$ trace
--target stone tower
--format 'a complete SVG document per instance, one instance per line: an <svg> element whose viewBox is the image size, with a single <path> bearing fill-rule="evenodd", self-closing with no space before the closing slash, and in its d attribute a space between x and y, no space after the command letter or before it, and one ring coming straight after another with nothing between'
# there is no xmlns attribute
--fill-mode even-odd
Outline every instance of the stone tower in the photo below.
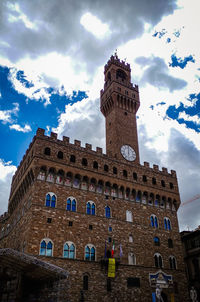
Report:
<svg viewBox="0 0 200 302"><path fill-rule="evenodd" d="M125 63L124 61L120 61L116 53L114 57L113 55L105 66L104 73L105 77L104 90L101 90L101 111L106 119L106 146L107 154L120 160L124 159L134 163L139 163L139 154L137 130L136 115L138 109L140 105L138 86L134 86L131 82L131 72L130 65Z"/></svg>

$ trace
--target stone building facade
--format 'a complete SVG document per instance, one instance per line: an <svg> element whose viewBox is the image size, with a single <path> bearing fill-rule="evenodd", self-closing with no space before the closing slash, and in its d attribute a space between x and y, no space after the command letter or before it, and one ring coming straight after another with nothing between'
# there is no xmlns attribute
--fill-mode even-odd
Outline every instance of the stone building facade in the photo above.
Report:
<svg viewBox="0 0 200 302"><path fill-rule="evenodd" d="M131 84L131 74L130 65L122 61L115 55L110 58L104 69L105 79L104 88L101 92L101 111L104 115L106 120L106 155L98 146L94 152L91 145L86 143L84 148L77 139L71 144L68 137L64 137L61 141L54 132L49 136L44 135L44 130L39 128L19 166L13 178L8 207L8 212L1 217L0 247L13 249L53 264L67 271L69 275L68 280L68 301L155 301L156 289L161 289L163 301L188 301L188 297L182 248L179 233L177 214L180 201L177 179L175 171L168 172L166 168L161 169L155 164L152 169L147 162L140 164L136 119L136 113L140 104L138 87ZM109 259L115 259L115 274L112 278L108 273L110 269Z"/></svg>

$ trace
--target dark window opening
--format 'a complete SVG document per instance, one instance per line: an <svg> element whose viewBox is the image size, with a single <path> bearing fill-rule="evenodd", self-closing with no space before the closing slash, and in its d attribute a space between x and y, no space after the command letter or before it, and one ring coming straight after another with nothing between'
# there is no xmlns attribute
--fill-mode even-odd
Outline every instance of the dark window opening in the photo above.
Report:
<svg viewBox="0 0 200 302"><path fill-rule="evenodd" d="M165 187L165 181L163 180L161 180L161 183L162 187Z"/></svg>
<svg viewBox="0 0 200 302"><path fill-rule="evenodd" d="M59 159L63 159L63 152L61 151L59 151L57 155L57 156Z"/></svg>
<svg viewBox="0 0 200 302"><path fill-rule="evenodd" d="M69 226L73 226L73 221L69 221Z"/></svg>
<svg viewBox="0 0 200 302"><path fill-rule="evenodd" d="M109 168L108 169L108 165L104 165L104 171L107 172L108 172Z"/></svg>
<svg viewBox="0 0 200 302"><path fill-rule="evenodd" d="M154 237L154 245L156 246L160 246L160 241L158 237Z"/></svg>
<svg viewBox="0 0 200 302"><path fill-rule="evenodd" d="M127 112L123 112L125 113L123 114L127 116Z"/></svg>
<svg viewBox="0 0 200 302"><path fill-rule="evenodd" d="M127 287L129 288L136 287L140 287L140 278L129 277L128 279L127 277Z"/></svg>
<svg viewBox="0 0 200 302"><path fill-rule="evenodd" d="M111 243L112 242L112 238L110 237L108 237L108 242Z"/></svg>
<svg viewBox="0 0 200 302"><path fill-rule="evenodd" d="M115 167L113 167L113 174L117 174L117 168Z"/></svg>
<svg viewBox="0 0 200 302"><path fill-rule="evenodd" d="M73 155L71 155L70 158L70 162L71 162L75 163L76 161L76 157Z"/></svg>
<svg viewBox="0 0 200 302"><path fill-rule="evenodd" d="M88 290L88 275L84 275L83 278L83 290Z"/></svg>
<svg viewBox="0 0 200 302"><path fill-rule="evenodd" d="M143 175L143 182L147 182L147 178L146 175Z"/></svg>
<svg viewBox="0 0 200 302"><path fill-rule="evenodd" d="M127 171L125 170L123 170L123 176L126 177L127 177Z"/></svg>
<svg viewBox="0 0 200 302"><path fill-rule="evenodd" d="M137 180L137 173L134 172L133 175L133 179L136 180Z"/></svg>
<svg viewBox="0 0 200 302"><path fill-rule="evenodd" d="M82 159L82 164L83 166L87 166L88 164L87 159L85 158Z"/></svg>
<svg viewBox="0 0 200 302"><path fill-rule="evenodd" d="M111 258L111 251L108 249L106 253L106 257L109 258Z"/></svg>
<svg viewBox="0 0 200 302"><path fill-rule="evenodd" d="M93 167L94 169L98 169L98 162L94 161L93 163Z"/></svg>
<svg viewBox="0 0 200 302"><path fill-rule="evenodd" d="M170 182L170 189L174 189L174 187L173 183Z"/></svg>
<svg viewBox="0 0 200 302"><path fill-rule="evenodd" d="M108 199L108 195L105 195L105 199L109 200Z"/></svg>
<svg viewBox="0 0 200 302"><path fill-rule="evenodd" d="M156 185L156 179L154 178L152 178L152 184Z"/></svg>
<svg viewBox="0 0 200 302"><path fill-rule="evenodd" d="M168 239L168 246L169 248L173 248L173 243L172 239Z"/></svg>
<svg viewBox="0 0 200 302"><path fill-rule="evenodd" d="M107 280L107 290L108 292L112 290L111 283L111 279L109 277Z"/></svg>
<svg viewBox="0 0 200 302"><path fill-rule="evenodd" d="M52 218L47 218L47 223L51 223L52 222Z"/></svg>
<svg viewBox="0 0 200 302"><path fill-rule="evenodd" d="M91 225L89 225L89 229L92 230L93 228L93 226Z"/></svg>
<svg viewBox="0 0 200 302"><path fill-rule="evenodd" d="M45 156L46 155L50 155L51 153L51 151L49 147L46 147L44 151Z"/></svg>

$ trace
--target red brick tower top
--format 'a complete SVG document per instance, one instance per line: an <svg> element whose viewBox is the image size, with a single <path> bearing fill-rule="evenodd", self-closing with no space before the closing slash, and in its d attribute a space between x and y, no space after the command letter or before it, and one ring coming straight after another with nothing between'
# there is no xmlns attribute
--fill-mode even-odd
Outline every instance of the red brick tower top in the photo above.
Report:
<svg viewBox="0 0 200 302"><path fill-rule="evenodd" d="M136 113L140 105L138 86L134 86L131 82L131 72L130 65L120 60L116 54L111 56L104 69L104 73L105 77L104 82L104 90L101 90L101 111L106 119L106 148L107 154L117 159L128 161L134 163L139 163L139 154L137 130L136 117Z"/></svg>

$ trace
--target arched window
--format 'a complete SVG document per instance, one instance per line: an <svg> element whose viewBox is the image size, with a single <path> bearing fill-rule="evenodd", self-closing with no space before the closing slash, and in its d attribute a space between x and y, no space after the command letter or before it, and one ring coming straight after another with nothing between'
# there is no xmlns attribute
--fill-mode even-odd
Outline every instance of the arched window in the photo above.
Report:
<svg viewBox="0 0 200 302"><path fill-rule="evenodd" d="M176 263L176 260L174 256L170 256L169 259L170 270L171 269L175 269L175 271L177 267Z"/></svg>
<svg viewBox="0 0 200 302"><path fill-rule="evenodd" d="M84 276L83 274L83 290L88 290L88 286L89 276L85 274Z"/></svg>
<svg viewBox="0 0 200 302"><path fill-rule="evenodd" d="M162 187L165 187L165 181L163 180L161 180L161 183Z"/></svg>
<svg viewBox="0 0 200 302"><path fill-rule="evenodd" d="M128 210L126 212L126 221L131 222L133 221L132 212Z"/></svg>
<svg viewBox="0 0 200 302"><path fill-rule="evenodd" d="M131 265L135 265L136 263L135 255L131 252L128 254L128 264Z"/></svg>
<svg viewBox="0 0 200 302"><path fill-rule="evenodd" d="M66 210L76 212L76 202L75 198L71 197L70 196L67 200Z"/></svg>
<svg viewBox="0 0 200 302"><path fill-rule="evenodd" d="M171 223L169 218L167 217L165 217L164 220L164 226L165 230L171 230Z"/></svg>
<svg viewBox="0 0 200 302"><path fill-rule="evenodd" d="M95 215L95 206L94 202L90 201L88 201L86 207L86 213L89 215Z"/></svg>
<svg viewBox="0 0 200 302"><path fill-rule="evenodd" d="M154 256L154 259L155 267L160 268L164 267L163 266L162 256L158 253L157 252Z"/></svg>
<svg viewBox="0 0 200 302"><path fill-rule="evenodd" d="M136 180L137 180L137 173L134 172L133 175L133 179Z"/></svg>
<svg viewBox="0 0 200 302"><path fill-rule="evenodd" d="M90 244L88 244L85 248L85 260L91 261L95 261L95 257L96 251L94 246Z"/></svg>
<svg viewBox="0 0 200 302"><path fill-rule="evenodd" d="M70 158L70 162L71 162L75 163L76 161L76 157L73 155L71 155Z"/></svg>
<svg viewBox="0 0 200 302"><path fill-rule="evenodd" d="M117 168L115 167L113 167L113 174L117 174Z"/></svg>
<svg viewBox="0 0 200 302"><path fill-rule="evenodd" d="M46 194L45 204L48 208L49 207L55 208L56 206L56 195L54 193L50 192Z"/></svg>
<svg viewBox="0 0 200 302"><path fill-rule="evenodd" d="M126 170L123 170L123 176L126 177L128 176L126 175L128 175Z"/></svg>
<svg viewBox="0 0 200 302"><path fill-rule="evenodd" d="M168 241L168 246L169 248L173 248L173 240L169 238Z"/></svg>
<svg viewBox="0 0 200 302"><path fill-rule="evenodd" d="M156 178L153 177L152 180L152 184L155 185L156 185Z"/></svg>
<svg viewBox="0 0 200 302"><path fill-rule="evenodd" d="M108 165L105 164L104 167L104 171L107 172L109 171Z"/></svg>
<svg viewBox="0 0 200 302"><path fill-rule="evenodd" d="M82 164L83 166L87 166L88 164L87 159L85 158L82 159Z"/></svg>
<svg viewBox="0 0 200 302"><path fill-rule="evenodd" d="M110 218L111 217L111 213L110 208L111 207L107 206L105 208L105 216L106 218Z"/></svg>
<svg viewBox="0 0 200 302"><path fill-rule="evenodd" d="M154 237L154 245L156 246L160 246L160 239L158 237Z"/></svg>
<svg viewBox="0 0 200 302"><path fill-rule="evenodd" d="M133 237L130 233L129 238L129 242L132 243L133 243Z"/></svg>
<svg viewBox="0 0 200 302"><path fill-rule="evenodd" d="M49 239L43 239L40 244L40 255L47 256L52 256L53 252L53 244L51 240Z"/></svg>
<svg viewBox="0 0 200 302"><path fill-rule="evenodd" d="M120 78L123 82L126 78L126 74L123 70L119 69L116 71L116 79Z"/></svg>
<svg viewBox="0 0 200 302"><path fill-rule="evenodd" d="M51 151L49 147L46 147L44 150L44 154L47 155L49 155L50 157Z"/></svg>
<svg viewBox="0 0 200 302"><path fill-rule="evenodd" d="M64 244L63 255L64 258L75 259L75 245L71 242L67 242Z"/></svg>
<svg viewBox="0 0 200 302"><path fill-rule="evenodd" d="M93 167L94 169L98 169L98 162L94 161L93 163Z"/></svg>
<svg viewBox="0 0 200 302"><path fill-rule="evenodd" d="M143 182L147 182L147 176L145 175L143 175Z"/></svg>
<svg viewBox="0 0 200 302"><path fill-rule="evenodd" d="M61 151L59 151L57 155L57 156L59 159L63 159L63 152Z"/></svg>
<svg viewBox="0 0 200 302"><path fill-rule="evenodd" d="M157 215L152 214L150 218L150 222L152 227L158 228L158 220L156 216Z"/></svg>

